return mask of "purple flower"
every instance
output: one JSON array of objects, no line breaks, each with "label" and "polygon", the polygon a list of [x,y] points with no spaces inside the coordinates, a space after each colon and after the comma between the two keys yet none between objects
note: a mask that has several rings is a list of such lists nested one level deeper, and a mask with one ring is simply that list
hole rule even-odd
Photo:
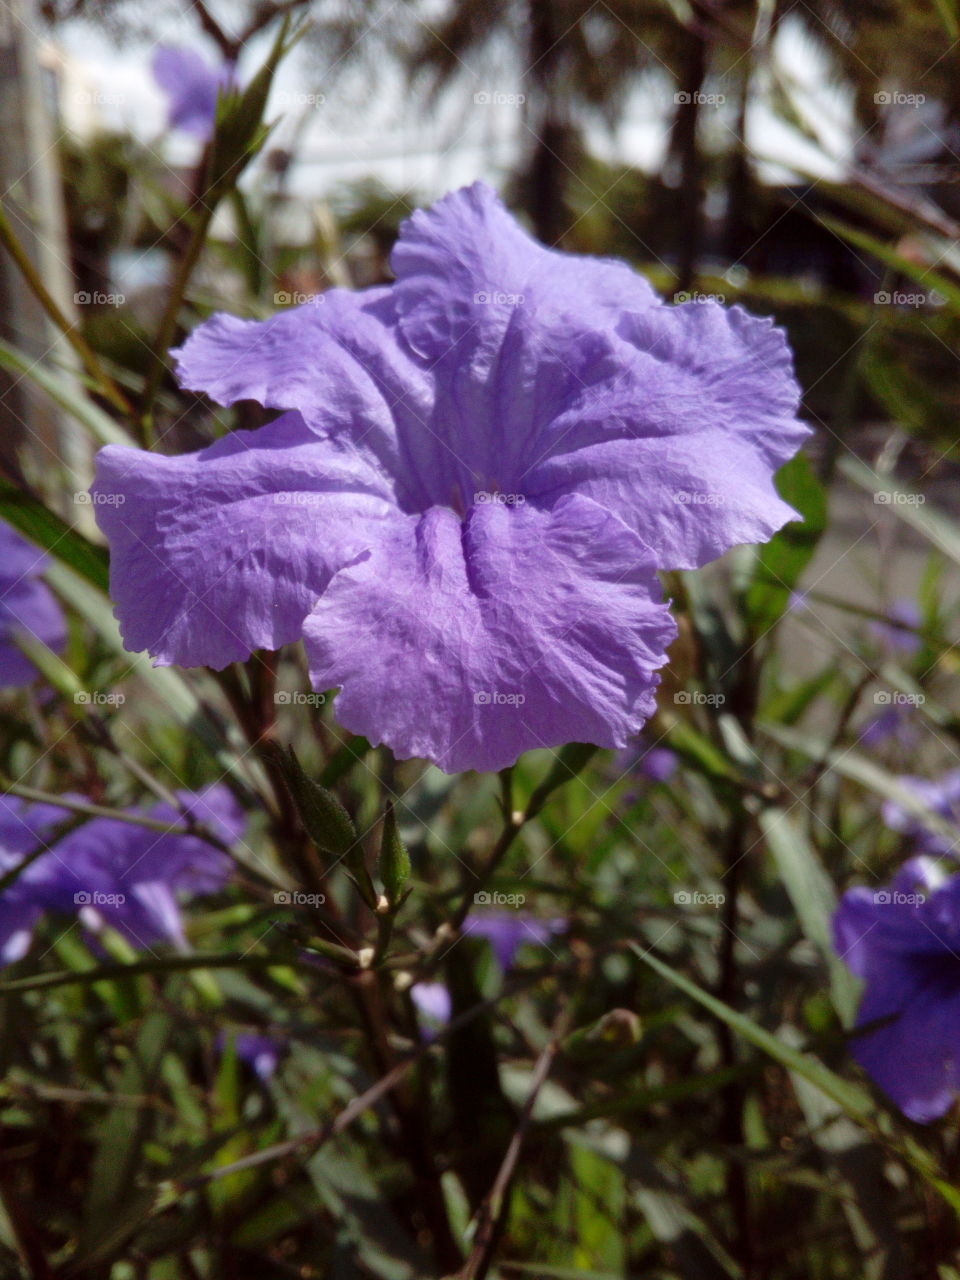
[{"label": "purple flower", "polygon": [[879,746],[893,739],[902,747],[909,748],[916,744],[917,738],[916,712],[912,704],[902,704],[898,703],[887,707],[868,722],[859,734],[859,742],[870,748]]},{"label": "purple flower", "polygon": [[665,782],[670,780],[676,771],[679,761],[677,754],[671,748],[655,746],[647,747],[640,746],[641,753],[637,762],[637,768],[642,775],[654,782]]},{"label": "purple flower", "polygon": [[[0,875],[19,865],[24,856],[51,839],[53,843],[0,896],[0,961],[7,963],[22,957],[28,948],[34,927],[42,913],[77,914],[94,933],[106,924],[123,934],[138,949],[162,940],[186,946],[179,895],[215,892],[228,880],[233,864],[227,855],[201,838],[176,832],[164,833],[111,818],[95,818],[56,840],[54,831],[70,814],[53,806],[31,805],[10,795],[0,798]],[[245,828],[244,815],[228,789],[216,784],[199,793],[179,793],[178,797],[192,816],[228,844],[240,838]],[[148,816],[158,820],[182,823],[179,812],[161,803],[150,810]]]},{"label": "purple flower", "polygon": [[872,621],[869,625],[870,632],[876,639],[890,649],[897,650],[909,656],[919,652],[923,644],[922,638],[915,633],[921,628],[923,621],[922,613],[917,603],[909,599],[899,599],[887,611],[887,622]]},{"label": "purple flower", "polygon": [[[949,823],[960,826],[960,769],[949,772],[936,781],[908,775],[898,778],[899,783],[910,790],[925,807]],[[919,852],[941,856],[957,852],[960,833],[954,839],[930,829],[924,821],[893,801],[885,801],[882,808],[883,820],[892,830],[902,833],[913,840]]]},{"label": "purple flower", "polygon": [[446,986],[440,982],[419,982],[410,986],[410,996],[421,1015],[428,1024],[428,1034],[427,1038],[431,1038],[429,1028],[437,1028],[449,1022],[452,1010],[452,999]]},{"label": "purple flower", "polygon": [[37,669],[16,644],[17,633],[29,635],[56,652],[62,651],[66,641],[66,625],[60,606],[39,576],[47,566],[47,558],[5,523],[0,520],[0,688],[24,686],[31,683],[38,675]]},{"label": "purple flower", "polygon": [[232,1042],[237,1058],[251,1068],[262,1082],[268,1082],[276,1072],[282,1059],[288,1050],[287,1042],[277,1037],[251,1032],[239,1032],[237,1033],[221,1033],[217,1039],[217,1051],[222,1055],[226,1050],[228,1042]]},{"label": "purple flower", "polygon": [[545,947],[554,935],[566,929],[566,922],[563,918],[539,919],[521,910],[486,912],[469,916],[462,927],[464,935],[484,938],[490,943],[501,969],[505,972],[512,967],[519,948],[526,943]]},{"label": "purple flower", "polygon": [[850,1046],[857,1061],[910,1119],[926,1123],[944,1114],[960,1085],[960,875],[945,878],[931,858],[917,857],[906,863],[888,888],[878,892],[860,886],[845,892],[834,919],[834,946],[851,970],[867,983],[856,1023],[860,1028],[883,1021],[883,1025],[854,1037]]},{"label": "purple flower", "polygon": [[155,82],[169,96],[168,127],[181,129],[200,138],[206,138],[213,132],[219,91],[229,89],[235,82],[235,68],[231,65],[217,68],[208,64],[202,56],[195,51],[173,46],[158,46],[154,52],[151,67]]},{"label": "purple flower", "polygon": [[578,741],[622,747],[653,711],[659,669],[676,628],[660,593],[656,570],[700,565],[738,543],[766,539],[797,514],[778,497],[771,476],[808,434],[795,417],[798,392],[784,335],[769,322],[711,303],[663,306],[645,281],[623,264],[545,250],[521,231],[489,187],[477,183],[407,221],[391,259],[397,282],[357,293],[333,289],[315,303],[256,322],[218,314],[195,331],[176,355],[181,383],[227,405],[246,399],[286,412],[254,433],[236,432],[195,454],[171,458],[114,446],[100,452],[96,490],[130,497],[95,509],[112,551],[112,589],[127,648],[150,651],[161,664],[222,666],[304,638],[316,689],[341,688],[336,707],[340,723],[405,757],[428,757],[448,772],[505,768],[527,749]]}]

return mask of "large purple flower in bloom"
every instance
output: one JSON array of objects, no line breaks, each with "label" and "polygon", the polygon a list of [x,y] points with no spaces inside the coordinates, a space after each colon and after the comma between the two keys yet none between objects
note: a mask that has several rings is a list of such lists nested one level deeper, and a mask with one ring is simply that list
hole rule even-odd
[{"label": "large purple flower in bloom", "polygon": [[[885,801],[882,808],[884,822],[893,830],[904,834],[913,840],[919,852],[940,856],[960,853],[960,836],[953,838],[933,830],[920,818],[893,801]],[[960,769],[949,772],[936,781],[908,775],[902,776],[897,780],[916,795],[917,799],[933,813],[960,828]]]},{"label": "large purple flower in bloom", "polygon": [[929,1122],[946,1112],[960,1087],[960,874],[947,878],[932,859],[922,856],[907,861],[889,887],[880,891],[859,887],[845,892],[834,920],[835,947],[854,973],[866,982],[857,1025],[883,1024],[852,1039],[851,1050],[860,1064],[911,1120]]},{"label": "large purple flower in bloom", "polygon": [[56,652],[62,650],[66,640],[66,625],[60,606],[39,576],[47,566],[47,558],[4,522],[0,521],[0,688],[22,686],[31,683],[38,675],[37,669],[16,644],[17,633],[31,636]]},{"label": "large purple flower in bloom", "polygon": [[[48,805],[32,805],[10,795],[0,797],[0,875],[19,865],[25,856],[51,841],[46,852],[30,864],[0,897],[0,963],[10,963],[26,954],[35,924],[44,913],[79,914],[87,926],[95,930],[106,923],[123,934],[134,947],[142,948],[162,939],[183,947],[186,942],[179,904],[179,895],[209,893],[220,889],[230,875],[233,862],[224,852],[197,836],[162,832],[110,818],[94,818],[56,840],[55,831],[70,815],[68,811]],[[189,814],[226,844],[238,840],[246,827],[240,807],[226,788],[216,784],[198,793],[179,792],[178,798]],[[182,826],[182,816],[170,806],[159,804],[146,816]]]},{"label": "large purple flower in bloom", "polygon": [[158,46],[154,52],[151,67],[155,81],[169,98],[168,127],[181,129],[203,139],[211,134],[215,125],[217,97],[220,91],[228,88],[235,82],[235,69],[231,66],[213,67],[196,51],[173,46]]},{"label": "large purple flower in bloom", "polygon": [[285,413],[254,433],[236,432],[197,453],[172,459],[113,446],[101,451],[96,488],[131,500],[95,508],[112,551],[112,590],[127,647],[151,652],[159,663],[218,666],[304,638],[316,689],[341,688],[336,707],[342,725],[406,756],[428,757],[446,771],[502,769],[526,749],[577,741],[623,747],[654,709],[655,688],[675,626],[660,593],[656,570],[700,565],[739,543],[766,539],[796,514],[776,493],[771,477],[808,434],[795,417],[798,394],[784,335],[769,322],[712,303],[663,306],[646,282],[623,264],[553,252],[528,238],[488,187],[476,183],[406,222],[392,257],[396,283],[359,292],[331,290],[316,304],[284,311],[262,323],[215,315],[176,352],[181,383],[226,405],[248,399]]}]

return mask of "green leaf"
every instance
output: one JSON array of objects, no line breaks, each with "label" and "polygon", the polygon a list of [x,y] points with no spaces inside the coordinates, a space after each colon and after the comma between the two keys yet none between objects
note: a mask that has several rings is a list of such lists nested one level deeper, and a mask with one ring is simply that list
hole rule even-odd
[{"label": "green leaf", "polygon": [[37,500],[7,481],[0,479],[0,516],[7,521],[30,541],[47,551],[104,592],[108,590],[109,564],[106,550],[95,545]]},{"label": "green leaf", "polygon": [[572,743],[565,746],[556,754],[555,761],[546,778],[534,790],[526,807],[526,815],[531,818],[541,811],[548,798],[554,791],[580,774],[599,749],[591,744]]},{"label": "green leaf", "polygon": [[802,520],[789,523],[759,550],[753,579],[746,593],[745,604],[748,624],[753,636],[761,636],[771,629],[786,611],[791,594],[815,551],[826,525],[827,513],[827,497],[806,454],[800,452],[777,473],[777,488],[782,498],[800,513]]},{"label": "green leaf", "polygon": [[788,1045],[746,1016],[731,1008],[636,943],[630,943],[630,949],[649,967],[700,1004],[714,1016],[789,1071],[794,1072],[814,1085],[824,1094],[835,1101],[846,1114],[856,1121],[864,1122],[873,1119],[875,1109],[869,1095],[862,1089],[846,1081],[807,1053]]},{"label": "green leaf", "polygon": [[805,834],[793,816],[782,808],[771,806],[761,811],[758,821],[785,887],[797,914],[806,937],[816,945],[829,969],[834,1004],[845,1027],[853,1024],[858,1003],[858,983],[834,950],[832,943],[832,919],[836,906],[836,896],[833,885]]},{"label": "green leaf", "polygon": [[[126,1238],[124,1227],[129,1219],[133,1228],[141,1221],[141,1201],[152,1202],[153,1195],[136,1189],[136,1177],[143,1163],[145,1142],[151,1130],[156,1111],[154,1107],[145,1105],[133,1113],[130,1108],[118,1109],[109,1114],[100,1132],[100,1139],[90,1168],[77,1253],[82,1257],[103,1260],[118,1250]],[[154,1011],[145,1018],[132,1052],[116,1083],[116,1092],[150,1098],[158,1084],[161,1066],[174,1026],[171,1014]]]},{"label": "green leaf", "polygon": [[31,380],[62,409],[85,427],[99,444],[135,445],[137,441],[123,428],[92,401],[77,395],[77,378],[54,373],[12,345],[0,340],[0,367]]}]

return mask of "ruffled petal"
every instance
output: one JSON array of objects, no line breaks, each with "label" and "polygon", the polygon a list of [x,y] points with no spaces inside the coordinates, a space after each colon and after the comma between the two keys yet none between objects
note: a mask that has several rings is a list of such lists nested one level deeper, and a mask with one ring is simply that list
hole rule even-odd
[{"label": "ruffled petal", "polygon": [[388,744],[399,757],[428,757],[446,771],[495,770],[511,765],[524,750],[578,741],[621,747],[653,711],[655,687],[676,627],[661,597],[652,556],[624,524],[588,500],[570,496],[550,512],[493,503],[474,506],[463,524],[452,511],[437,508],[394,529],[393,537],[336,575],[303,626],[314,688],[342,687],[336,705],[338,720],[350,730]]},{"label": "ruffled petal", "polygon": [[272,649],[299,639],[303,620],[335,571],[368,549],[398,515],[384,476],[347,443],[321,446],[298,414],[287,414],[255,432],[236,432],[197,453],[172,458],[114,445],[100,451],[94,489],[97,519],[111,546],[111,591],[127,649],[147,650],[162,664],[225,666],[262,647]]},{"label": "ruffled petal", "polygon": [[447,446],[436,458],[442,475],[440,493],[461,492],[467,504],[476,491],[523,492],[521,460],[535,446],[541,432],[583,386],[624,311],[644,311],[660,304],[648,282],[621,262],[552,251],[534,241],[519,225],[488,186],[478,183],[449,195],[427,210],[416,211],[403,226],[391,260],[398,279],[390,292],[402,338],[427,365],[436,379],[434,429]]},{"label": "ruffled petal", "polygon": [[795,453],[810,432],[796,417],[799,394],[785,337],[769,320],[752,317],[740,307],[724,308],[712,302],[658,308],[623,316],[607,350],[599,355],[577,395],[534,441],[517,481],[529,499],[547,503],[568,492],[581,492],[622,517],[655,551],[661,568],[696,568],[738,544],[765,541],[798,514],[776,494],[774,472]]},{"label": "ruffled petal", "polygon": [[433,426],[434,400],[432,379],[399,344],[389,287],[356,292],[334,289],[318,295],[313,303],[285,310],[265,321],[246,320],[219,313],[193,331],[182,347],[170,353],[176,358],[178,379],[184,388],[203,392],[225,406],[250,399],[267,408],[298,411],[320,440],[334,450],[352,449],[389,478],[397,503],[407,510],[421,510],[435,500],[449,501],[449,493],[438,497],[437,454],[445,448]]}]

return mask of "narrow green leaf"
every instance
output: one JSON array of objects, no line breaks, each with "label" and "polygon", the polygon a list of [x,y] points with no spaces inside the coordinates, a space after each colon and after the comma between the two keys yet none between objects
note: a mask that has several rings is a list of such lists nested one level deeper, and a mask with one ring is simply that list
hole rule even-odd
[{"label": "narrow green leaf", "polygon": [[0,515],[29,540],[72,568],[78,574],[105,592],[108,588],[108,558],[106,550],[95,545],[37,500],[7,481],[0,479]]},{"label": "narrow green leaf", "polygon": [[789,1071],[797,1073],[838,1104],[852,1119],[863,1122],[871,1120],[875,1110],[869,1095],[862,1089],[843,1079],[810,1055],[788,1045],[746,1016],[731,1008],[636,943],[630,943],[631,950],[648,966],[701,1005],[745,1039]]},{"label": "narrow green leaf", "polygon": [[801,923],[805,936],[816,945],[829,969],[834,1004],[845,1027],[853,1024],[858,1003],[858,985],[849,970],[835,952],[832,943],[832,919],[836,906],[836,895],[832,884],[811,844],[793,816],[782,808],[771,806],[760,812],[758,821],[785,887]]}]

